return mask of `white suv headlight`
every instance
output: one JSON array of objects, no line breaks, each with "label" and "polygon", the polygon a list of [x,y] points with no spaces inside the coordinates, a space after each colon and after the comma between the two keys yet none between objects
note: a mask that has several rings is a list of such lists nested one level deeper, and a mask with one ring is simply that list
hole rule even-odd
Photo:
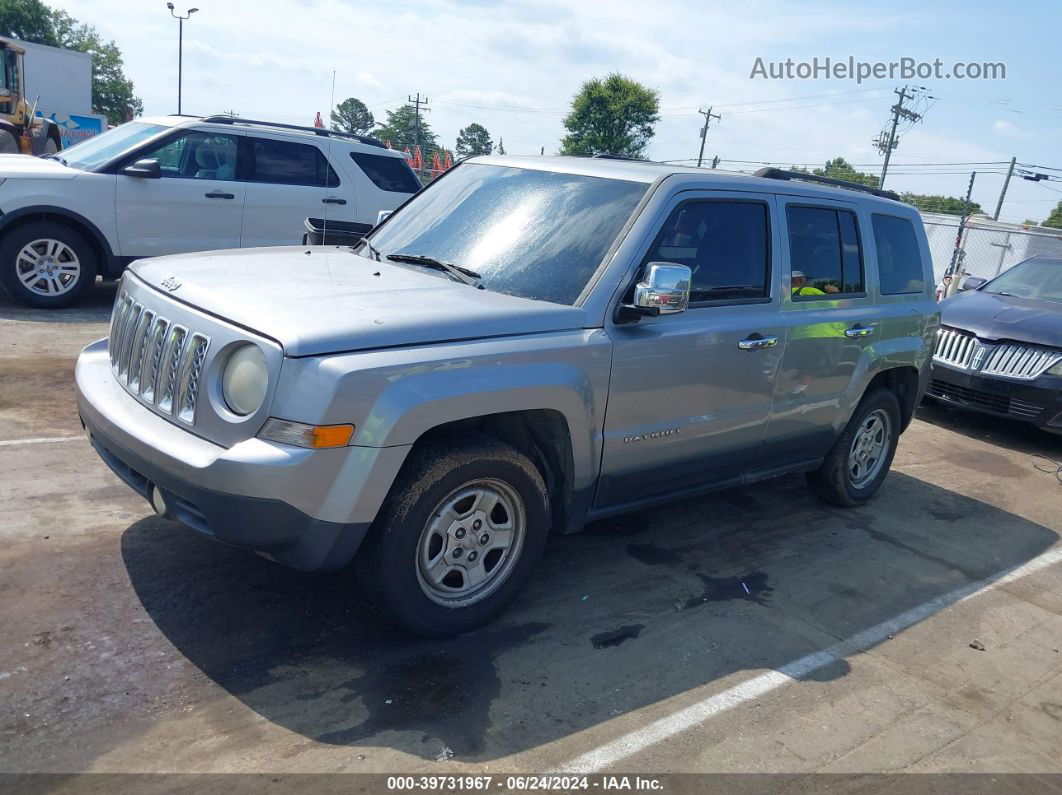
[{"label": "white suv headlight", "polygon": [[268,369],[264,353],[258,346],[250,343],[242,346],[230,355],[224,369],[222,381],[222,391],[225,402],[230,410],[241,416],[250,415],[261,406],[266,394],[268,383]]}]

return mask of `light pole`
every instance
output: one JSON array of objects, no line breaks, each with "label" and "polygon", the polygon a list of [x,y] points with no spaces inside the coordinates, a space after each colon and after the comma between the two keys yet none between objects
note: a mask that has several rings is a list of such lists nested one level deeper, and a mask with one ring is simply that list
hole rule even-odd
[{"label": "light pole", "polygon": [[181,95],[183,64],[183,22],[188,19],[194,13],[198,11],[197,7],[188,9],[184,17],[175,13],[173,2],[168,2],[167,5],[172,17],[179,20],[179,60],[178,83],[178,105],[177,112],[179,116],[182,110],[181,101]]}]

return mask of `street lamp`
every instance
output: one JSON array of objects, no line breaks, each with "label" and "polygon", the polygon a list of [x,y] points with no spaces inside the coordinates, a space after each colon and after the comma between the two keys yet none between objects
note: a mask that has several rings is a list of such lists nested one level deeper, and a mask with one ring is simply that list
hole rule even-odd
[{"label": "street lamp", "polygon": [[188,19],[194,13],[198,11],[197,7],[188,9],[184,17],[175,13],[173,2],[168,2],[167,5],[172,17],[179,20],[179,63],[178,86],[178,103],[177,114],[181,115],[181,91],[183,64],[183,22]]}]

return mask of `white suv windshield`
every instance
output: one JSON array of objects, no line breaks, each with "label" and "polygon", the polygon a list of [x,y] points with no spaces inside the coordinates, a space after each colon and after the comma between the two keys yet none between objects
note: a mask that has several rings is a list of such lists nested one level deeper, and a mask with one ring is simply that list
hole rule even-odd
[{"label": "white suv windshield", "polygon": [[[422,255],[477,272],[484,288],[511,295],[569,305],[574,304],[649,186],[645,183],[482,164],[463,164],[426,189],[370,237],[373,246],[383,258],[390,254]],[[368,256],[367,246],[358,252]]]},{"label": "white suv windshield", "polygon": [[54,156],[68,166],[87,170],[95,168],[130,150],[142,142],[168,129],[164,126],[139,122],[130,122],[83,141]]}]

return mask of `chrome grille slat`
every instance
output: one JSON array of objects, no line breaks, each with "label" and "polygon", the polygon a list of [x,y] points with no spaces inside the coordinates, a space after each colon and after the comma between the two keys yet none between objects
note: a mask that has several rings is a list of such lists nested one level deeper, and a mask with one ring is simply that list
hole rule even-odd
[{"label": "chrome grille slat", "polygon": [[976,346],[975,340],[972,336],[949,329],[941,329],[934,358],[944,363],[958,367],[967,367]]},{"label": "chrome grille slat", "polygon": [[142,372],[142,363],[144,350],[147,337],[155,316],[153,312],[145,310],[141,314],[133,336],[127,382],[134,393],[139,391]]},{"label": "chrome grille slat", "polygon": [[140,303],[135,303],[126,315],[123,323],[122,340],[119,355],[118,373],[120,380],[128,382],[128,370],[133,340],[143,307]]},{"label": "chrome grille slat", "polygon": [[175,402],[177,415],[179,419],[189,423],[193,423],[201,373],[210,341],[203,334],[192,334],[184,354],[184,363]]},{"label": "chrome grille slat", "polygon": [[115,302],[108,339],[109,353],[115,377],[129,392],[157,412],[186,425],[194,425],[198,396],[210,346],[210,336],[178,324],[133,299],[126,290],[120,290]]},{"label": "chrome grille slat", "polygon": [[156,404],[161,411],[169,414],[173,414],[174,396],[177,385],[180,360],[187,337],[187,330],[179,326],[172,326],[168,337],[157,389],[157,400]]}]

